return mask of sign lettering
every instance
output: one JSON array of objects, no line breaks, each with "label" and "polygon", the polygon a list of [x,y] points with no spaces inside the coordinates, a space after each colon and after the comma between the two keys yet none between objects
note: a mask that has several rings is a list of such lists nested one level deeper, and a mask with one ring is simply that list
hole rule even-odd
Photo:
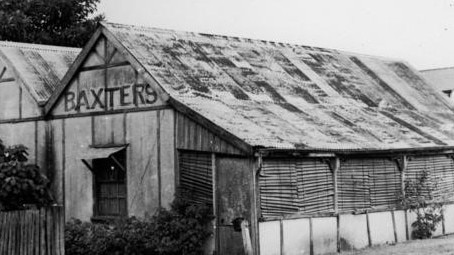
[{"label": "sign lettering", "polygon": [[157,93],[147,84],[136,84],[132,85],[126,85],[118,87],[106,88],[92,88],[88,90],[81,90],[76,96],[76,93],[71,91],[67,91],[64,96],[65,102],[65,111],[67,112],[71,111],[101,109],[103,110],[107,107],[114,108],[120,106],[122,107],[134,105],[136,107],[154,104],[157,100]]}]

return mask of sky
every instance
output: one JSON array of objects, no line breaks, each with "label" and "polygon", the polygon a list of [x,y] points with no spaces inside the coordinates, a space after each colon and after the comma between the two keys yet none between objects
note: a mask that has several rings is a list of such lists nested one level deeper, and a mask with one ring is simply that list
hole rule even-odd
[{"label": "sky", "polygon": [[255,0],[232,0],[226,1],[208,0],[102,0],[98,6],[98,12],[104,14],[109,22],[146,26],[196,32],[235,36],[343,50],[371,55],[390,57],[407,61],[416,68],[421,70],[454,66],[454,0]]}]

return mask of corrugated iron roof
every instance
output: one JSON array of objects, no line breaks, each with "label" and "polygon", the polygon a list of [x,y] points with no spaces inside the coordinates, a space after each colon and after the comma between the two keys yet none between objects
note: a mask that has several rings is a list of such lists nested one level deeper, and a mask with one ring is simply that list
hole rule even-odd
[{"label": "corrugated iron roof", "polygon": [[73,48],[33,44],[10,42],[0,41],[0,58],[3,58],[7,63],[13,67],[16,74],[23,82],[32,96],[40,105],[45,104],[54,91],[59,84],[60,80],[64,75],[71,65],[80,51],[78,48]]},{"label": "corrugated iron roof", "polygon": [[320,48],[240,38],[113,24],[103,24],[115,37],[143,66],[171,97],[253,146],[288,149],[372,150],[449,146],[454,145],[454,107],[422,79],[416,70],[403,61]]},{"label": "corrugated iron roof", "polygon": [[448,90],[454,90],[454,67],[446,67],[448,68],[443,68],[426,70],[422,70],[421,73],[424,78],[437,89],[441,91]]}]

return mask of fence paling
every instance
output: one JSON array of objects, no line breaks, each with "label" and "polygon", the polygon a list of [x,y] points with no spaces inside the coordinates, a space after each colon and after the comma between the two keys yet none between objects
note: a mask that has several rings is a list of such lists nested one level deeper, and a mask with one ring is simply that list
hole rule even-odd
[{"label": "fence paling", "polygon": [[18,211],[0,212],[0,254],[15,254],[19,255],[40,254],[64,255],[64,219],[62,207],[51,207],[47,208]]}]

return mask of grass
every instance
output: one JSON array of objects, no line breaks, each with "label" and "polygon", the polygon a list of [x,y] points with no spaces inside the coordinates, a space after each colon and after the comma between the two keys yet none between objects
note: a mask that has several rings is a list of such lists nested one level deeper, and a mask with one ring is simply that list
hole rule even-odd
[{"label": "grass", "polygon": [[388,246],[378,246],[356,251],[348,252],[341,252],[342,255],[383,255],[408,255],[413,254],[419,255],[432,254],[443,255],[454,254],[454,235],[446,236],[432,239],[420,240],[415,240]]}]

